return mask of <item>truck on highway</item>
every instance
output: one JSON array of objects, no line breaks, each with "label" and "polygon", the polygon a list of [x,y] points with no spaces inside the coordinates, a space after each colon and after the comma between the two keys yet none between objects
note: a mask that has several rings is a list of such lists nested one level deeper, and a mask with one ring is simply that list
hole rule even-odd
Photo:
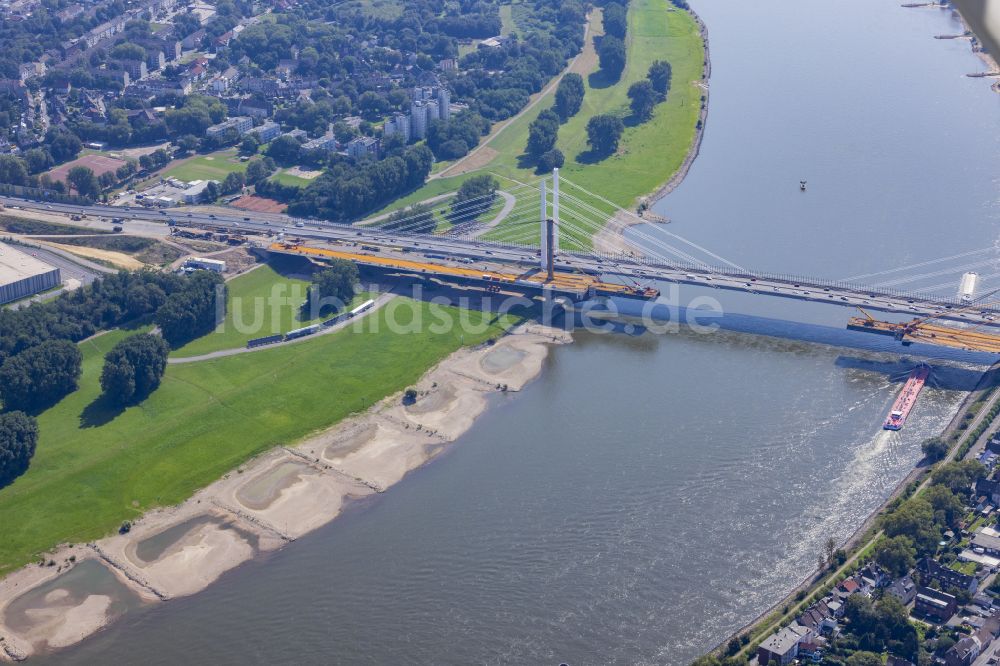
[{"label": "truck on highway", "polygon": [[965,272],[962,277],[959,286],[958,295],[961,301],[966,303],[970,303],[974,300],[975,292],[978,280],[978,274],[975,272]]}]

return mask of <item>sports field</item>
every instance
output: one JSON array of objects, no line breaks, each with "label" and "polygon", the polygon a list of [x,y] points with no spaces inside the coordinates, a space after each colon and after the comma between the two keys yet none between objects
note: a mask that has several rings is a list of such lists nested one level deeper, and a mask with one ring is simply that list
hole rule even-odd
[{"label": "sports field", "polygon": [[176,178],[183,181],[189,182],[197,180],[210,180],[223,181],[228,174],[234,172],[245,172],[247,163],[239,160],[235,149],[228,149],[206,155],[189,158],[164,172],[161,177],[166,178]]}]

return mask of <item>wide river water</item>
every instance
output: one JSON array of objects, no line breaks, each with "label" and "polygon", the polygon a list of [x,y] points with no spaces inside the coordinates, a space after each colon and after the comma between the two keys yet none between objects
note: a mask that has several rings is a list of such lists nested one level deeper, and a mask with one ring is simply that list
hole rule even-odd
[{"label": "wide river water", "polygon": [[[812,571],[827,536],[844,541],[920,459],[919,442],[945,425],[975,375],[964,362],[941,368],[903,432],[890,435],[879,427],[910,365],[891,344],[854,349],[809,342],[818,339],[865,345],[858,337],[841,334],[848,309],[732,294],[720,299],[727,312],[753,314],[800,323],[734,318],[744,330],[781,333],[793,339],[724,331],[711,334],[577,335],[575,344],[553,350],[541,378],[517,396],[506,396],[444,456],[375,499],[357,504],[335,522],[262,559],[238,568],[198,595],[133,612],[104,632],[39,663],[327,663],[685,664],[773,603]],[[1000,225],[1000,99],[983,80],[963,76],[982,67],[964,41],[932,39],[960,28],[946,11],[901,8],[897,1],[703,0],[694,4],[710,30],[713,70],[709,121],[700,157],[683,185],[657,207],[675,221],[668,228],[736,263],[772,270],[845,278],[994,245]]]}]

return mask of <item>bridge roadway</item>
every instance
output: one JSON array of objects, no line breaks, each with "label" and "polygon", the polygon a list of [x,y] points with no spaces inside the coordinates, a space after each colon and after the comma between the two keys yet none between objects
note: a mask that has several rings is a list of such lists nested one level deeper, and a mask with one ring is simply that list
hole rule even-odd
[{"label": "bridge roadway", "polygon": [[[938,315],[940,319],[1000,328],[1000,306],[994,304],[961,310],[959,302],[804,277],[785,276],[731,268],[683,265],[647,257],[560,252],[556,257],[556,268],[564,272],[576,270],[604,278],[607,283],[615,276],[628,286],[662,281],[845,306],[858,306],[868,310],[918,317]],[[143,208],[96,205],[84,206],[0,196],[0,203],[7,207],[67,214],[83,214],[108,218],[119,217],[129,220],[166,223],[173,218],[180,226],[194,226],[233,233],[252,232],[274,235],[284,231],[287,236],[321,241],[380,246],[379,256],[413,259],[415,253],[424,254],[422,261],[457,266],[463,259],[485,264],[512,263],[526,267],[539,265],[539,251],[534,247],[442,236],[396,233],[274,214],[216,214],[184,209],[152,210]],[[410,248],[406,253],[397,252],[394,247]],[[431,258],[427,254],[445,256],[449,259]]]}]

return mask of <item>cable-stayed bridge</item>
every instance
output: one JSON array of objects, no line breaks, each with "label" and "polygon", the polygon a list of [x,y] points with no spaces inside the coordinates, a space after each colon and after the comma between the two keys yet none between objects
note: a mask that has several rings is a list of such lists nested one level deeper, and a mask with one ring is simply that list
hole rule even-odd
[{"label": "cable-stayed bridge", "polygon": [[558,175],[558,171],[536,183],[504,182],[499,190],[461,200],[455,195],[440,195],[422,205],[348,225],[259,213],[231,214],[102,206],[84,206],[1,197],[3,204],[61,212],[161,222],[173,220],[179,225],[270,236],[272,251],[315,256],[341,256],[369,266],[402,273],[428,274],[502,290],[506,288],[549,289],[579,298],[607,296],[654,300],[662,283],[684,284],[846,306],[923,318],[946,319],[989,328],[1000,326],[1000,303],[962,300],[956,292],[962,273],[979,270],[980,292],[990,295],[1000,286],[1000,249],[989,247],[837,280],[762,271],[736,264],[624,208]]}]

